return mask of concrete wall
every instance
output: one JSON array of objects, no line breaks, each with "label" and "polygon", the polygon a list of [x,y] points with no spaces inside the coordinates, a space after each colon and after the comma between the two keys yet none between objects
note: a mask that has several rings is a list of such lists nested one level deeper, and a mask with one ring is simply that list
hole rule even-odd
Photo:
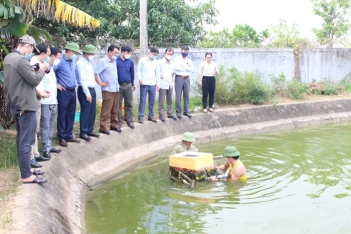
[{"label": "concrete wall", "polygon": [[304,103],[297,103],[277,105],[270,105],[243,109],[235,108],[217,110],[213,113],[203,114],[194,114],[192,119],[185,118],[175,121],[169,119],[164,123],[159,123],[146,122],[142,124],[135,123],[136,128],[132,130],[124,125],[122,133],[115,132],[108,136],[103,135],[98,139],[94,139],[90,142],[72,143],[59,154],[53,156],[51,160],[43,163],[43,168],[46,172],[45,177],[49,182],[41,186],[37,185],[20,185],[14,201],[14,206],[11,210],[13,223],[11,233],[66,233],[73,234],[86,233],[84,224],[85,196],[87,190],[93,188],[120,173],[174,147],[175,144],[179,143],[181,134],[187,131],[194,132],[198,142],[210,141],[216,139],[230,138],[246,134],[255,134],[263,132],[297,128],[298,127],[351,120],[351,99],[339,99],[339,100]]},{"label": "concrete wall", "polygon": [[[326,79],[329,81],[338,82],[351,72],[351,49],[304,49],[300,51],[297,57],[298,64],[296,64],[293,49],[289,48],[281,49],[261,49],[257,48],[253,49],[248,48],[236,49],[220,49],[216,48],[210,49],[205,49],[191,48],[189,56],[194,62],[195,71],[191,76],[192,83],[196,82],[197,78],[199,64],[205,60],[205,53],[210,51],[213,55],[213,59],[219,64],[221,64],[226,68],[236,67],[239,71],[243,71],[253,72],[259,74],[263,80],[269,84],[271,75],[276,76],[283,73],[288,80],[295,78],[295,73],[300,76],[302,82],[322,81]],[[139,52],[137,49],[132,57],[136,67],[139,59]],[[138,82],[136,82],[137,88],[134,99],[138,99],[139,95]],[[180,55],[180,49],[176,47],[174,56]],[[163,58],[164,50],[162,47],[158,59]],[[101,91],[97,84],[98,90],[98,98],[101,98]]]}]

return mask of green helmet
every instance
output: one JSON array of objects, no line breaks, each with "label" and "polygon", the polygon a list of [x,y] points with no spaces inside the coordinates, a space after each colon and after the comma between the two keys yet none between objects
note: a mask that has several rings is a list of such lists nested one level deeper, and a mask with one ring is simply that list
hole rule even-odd
[{"label": "green helmet", "polygon": [[79,48],[79,45],[75,43],[69,43],[63,48],[66,49],[76,52],[80,54],[82,54],[82,53]]},{"label": "green helmet", "polygon": [[224,149],[223,154],[223,156],[228,157],[235,157],[240,155],[240,152],[235,148],[237,147],[232,146],[228,146]]},{"label": "green helmet", "polygon": [[85,46],[82,50],[83,53],[91,54],[95,54],[98,53],[98,52],[95,46],[94,46],[90,44],[86,45]]},{"label": "green helmet", "polygon": [[197,141],[196,140],[193,133],[187,132],[186,132],[182,135],[181,139],[184,141],[193,142]]}]

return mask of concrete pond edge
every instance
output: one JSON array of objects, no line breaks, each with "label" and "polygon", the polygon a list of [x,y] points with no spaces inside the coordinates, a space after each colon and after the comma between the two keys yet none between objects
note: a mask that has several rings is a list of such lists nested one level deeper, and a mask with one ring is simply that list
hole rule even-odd
[{"label": "concrete pond edge", "polygon": [[10,233],[86,233],[85,222],[85,197],[88,190],[96,187],[110,179],[172,148],[175,144],[179,143],[181,134],[187,131],[191,131],[196,135],[197,141],[202,142],[259,133],[292,129],[302,127],[347,121],[351,120],[351,97],[333,100],[301,103],[295,103],[261,106],[246,108],[239,108],[219,109],[212,113],[202,113],[194,114],[191,120],[185,116],[180,120],[167,119],[165,123],[159,121],[155,123],[147,121],[143,124],[136,124],[135,129],[130,129],[124,124],[122,128],[122,133],[113,132],[109,136],[103,135],[98,139],[92,139],[91,142],[72,143],[59,154],[53,154],[51,160],[43,163],[43,170],[46,171],[45,178],[50,182],[43,185],[20,185],[14,200],[14,204],[11,209],[13,223]]}]

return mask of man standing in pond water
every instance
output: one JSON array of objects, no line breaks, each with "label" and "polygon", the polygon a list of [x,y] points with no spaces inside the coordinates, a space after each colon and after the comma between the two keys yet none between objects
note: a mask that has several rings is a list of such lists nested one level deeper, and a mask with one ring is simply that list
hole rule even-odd
[{"label": "man standing in pond water", "polygon": [[192,143],[196,141],[194,134],[189,132],[185,132],[182,136],[181,138],[182,142],[178,145],[176,146],[172,152],[172,154],[176,154],[187,151],[196,152],[200,151],[192,144]]},{"label": "man standing in pond water", "polygon": [[226,163],[216,168],[220,170],[221,171],[226,173],[209,177],[208,179],[212,181],[217,181],[221,179],[229,179],[233,180],[246,181],[246,168],[239,158],[240,154],[240,152],[233,146],[228,146],[224,149],[223,156],[227,159]]}]

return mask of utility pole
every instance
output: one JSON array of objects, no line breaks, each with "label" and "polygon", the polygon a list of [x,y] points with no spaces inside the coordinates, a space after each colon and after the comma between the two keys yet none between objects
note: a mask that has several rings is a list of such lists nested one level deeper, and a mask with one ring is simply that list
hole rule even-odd
[{"label": "utility pole", "polygon": [[147,0],[140,0],[140,57],[143,57],[147,55],[148,49],[148,39],[147,20]]}]

